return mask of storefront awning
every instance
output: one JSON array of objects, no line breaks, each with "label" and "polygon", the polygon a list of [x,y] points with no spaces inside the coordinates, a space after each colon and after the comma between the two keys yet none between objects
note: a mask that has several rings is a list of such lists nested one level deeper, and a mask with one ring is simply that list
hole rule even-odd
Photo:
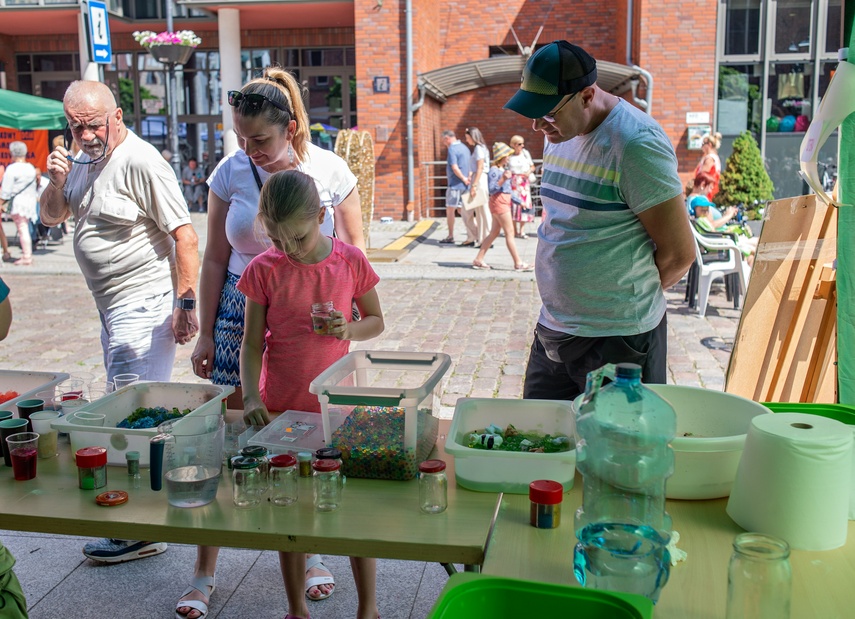
[{"label": "storefront awning", "polygon": [[[508,55],[454,65],[418,74],[419,84],[431,97],[443,102],[449,97],[464,92],[487,86],[520,82],[521,77],[526,58],[520,55]],[[638,67],[629,66],[605,61],[597,61],[599,87],[608,92],[620,96],[632,90],[634,81],[642,80],[647,86],[647,96],[649,102],[651,85],[647,73]]]}]

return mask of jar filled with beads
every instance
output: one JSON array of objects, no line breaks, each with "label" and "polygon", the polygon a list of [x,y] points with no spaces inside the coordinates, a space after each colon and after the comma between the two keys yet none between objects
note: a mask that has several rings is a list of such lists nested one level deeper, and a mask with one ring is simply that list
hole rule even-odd
[{"label": "jar filled with beads", "polygon": [[331,315],[335,309],[332,301],[324,301],[326,302],[313,303],[311,307],[311,314],[313,329],[314,333],[320,335],[327,335],[329,331],[330,322],[332,318]]}]

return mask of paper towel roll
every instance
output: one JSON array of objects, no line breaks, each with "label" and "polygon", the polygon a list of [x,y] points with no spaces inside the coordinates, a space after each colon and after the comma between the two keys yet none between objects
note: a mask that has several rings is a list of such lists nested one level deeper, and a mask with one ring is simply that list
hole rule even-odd
[{"label": "paper towel roll", "polygon": [[849,427],[833,419],[798,413],[778,413],[753,417],[727,507],[727,513],[736,523],[747,530],[769,534],[785,539],[793,549],[824,550],[840,547],[846,542],[852,470],[853,434]]}]

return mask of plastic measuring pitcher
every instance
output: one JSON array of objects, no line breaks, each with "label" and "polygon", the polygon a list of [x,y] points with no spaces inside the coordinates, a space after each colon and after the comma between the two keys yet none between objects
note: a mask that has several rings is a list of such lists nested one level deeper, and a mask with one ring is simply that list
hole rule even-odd
[{"label": "plastic measuring pitcher", "polygon": [[225,421],[221,413],[212,413],[206,415],[188,416],[161,424],[158,428],[159,434],[150,440],[150,469],[152,490],[161,490],[164,479],[166,484],[168,502],[175,507],[198,507],[212,502],[216,496],[222,467],[225,432]]}]

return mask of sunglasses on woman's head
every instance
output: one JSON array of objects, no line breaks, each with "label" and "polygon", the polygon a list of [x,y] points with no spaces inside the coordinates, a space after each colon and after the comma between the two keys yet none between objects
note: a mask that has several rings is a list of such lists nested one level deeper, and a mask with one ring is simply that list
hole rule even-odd
[{"label": "sunglasses on woman's head", "polygon": [[264,95],[257,93],[250,93],[246,94],[236,90],[228,91],[228,103],[234,107],[243,107],[248,110],[253,111],[257,111],[261,109],[266,101],[280,110],[290,114],[290,110],[283,105],[271,99]]}]

